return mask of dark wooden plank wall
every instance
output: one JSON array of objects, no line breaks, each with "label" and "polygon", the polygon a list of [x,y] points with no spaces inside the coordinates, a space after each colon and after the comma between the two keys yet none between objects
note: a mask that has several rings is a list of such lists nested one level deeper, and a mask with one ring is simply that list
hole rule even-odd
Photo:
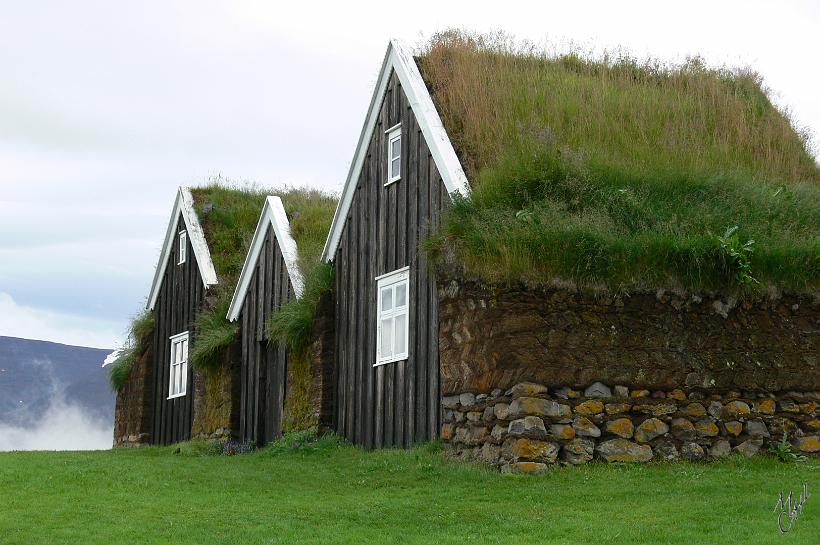
[{"label": "dark wooden plank wall", "polygon": [[284,347],[276,345],[269,346],[266,325],[271,314],[294,296],[292,284],[279,246],[272,228],[269,224],[262,248],[240,314],[242,353],[240,372],[241,381],[239,438],[244,441],[251,441],[261,446],[281,435],[283,407],[286,393],[287,355]]},{"label": "dark wooden plank wall", "polygon": [[[204,285],[190,241],[187,236],[186,263],[178,265],[180,237],[176,236],[171,251],[154,308],[155,324],[153,371],[153,395],[154,405],[152,443],[164,445],[190,439],[193,416],[193,402],[194,388],[192,367],[188,366],[186,395],[168,400],[168,393],[170,374],[170,337],[189,330],[189,352],[194,343],[193,324],[204,298]],[[177,220],[176,233],[185,228],[181,213]]]},{"label": "dark wooden plank wall", "polygon": [[[387,88],[334,260],[336,265],[336,399],[333,423],[334,429],[348,440],[369,448],[392,446],[405,447],[437,437],[440,426],[437,295],[434,277],[419,244],[438,223],[449,197],[397,77],[393,74]],[[409,358],[405,361],[374,367],[376,335],[376,276],[410,265]],[[385,130],[402,122],[402,179],[384,188],[387,177],[387,156]]]}]

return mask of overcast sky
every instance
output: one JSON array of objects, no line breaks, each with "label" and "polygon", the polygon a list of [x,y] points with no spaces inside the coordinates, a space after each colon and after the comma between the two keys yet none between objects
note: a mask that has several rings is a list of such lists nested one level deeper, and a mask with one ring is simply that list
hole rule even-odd
[{"label": "overcast sky", "polygon": [[599,48],[625,47],[636,54],[681,61],[688,55],[701,54],[712,64],[748,65],[762,73],[778,104],[791,110],[798,123],[820,133],[818,49],[820,1],[753,2],[684,1],[669,9],[661,2],[430,2],[417,0],[395,11],[389,2],[332,2],[324,5],[307,2],[236,1],[88,2],[0,0],[0,334],[98,347],[112,347],[121,342],[129,317],[144,305],[177,185],[198,184],[214,173],[267,185],[289,184],[341,189],[388,40],[394,36],[412,45],[437,30],[455,26],[478,31],[504,30],[519,38]]}]

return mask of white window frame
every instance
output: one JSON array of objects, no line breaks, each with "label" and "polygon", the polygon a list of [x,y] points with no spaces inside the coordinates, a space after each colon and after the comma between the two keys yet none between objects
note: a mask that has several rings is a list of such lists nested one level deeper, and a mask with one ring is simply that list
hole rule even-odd
[{"label": "white window frame", "polygon": [[[401,134],[401,123],[398,123],[386,131],[387,141],[387,180],[384,185],[386,186],[401,180],[401,159],[402,155]],[[399,153],[396,157],[392,156],[393,143],[397,140],[399,141]],[[392,171],[392,164],[395,159],[399,159],[399,173],[395,175]]]},{"label": "white window frame", "polygon": [[[189,331],[170,336],[169,380],[168,399],[172,399],[185,396],[187,391],[188,361],[188,357],[190,344],[189,339]],[[179,352],[180,358],[175,361],[175,357],[178,353],[177,349],[179,346],[181,350]]]},{"label": "white window frame", "polygon": [[[409,333],[410,327],[409,318],[410,298],[409,281],[410,277],[409,266],[375,277],[377,294],[376,309],[377,324],[376,331],[376,359],[374,367],[408,359],[409,355]],[[391,337],[392,349],[390,355],[382,356],[381,352],[382,324],[383,319],[391,319],[392,332]],[[405,319],[404,340],[404,352],[394,353],[396,340],[395,329],[395,317],[404,315]],[[393,307],[387,311],[382,311],[382,290],[392,286],[392,293]],[[404,284],[406,292],[405,305],[401,307],[395,306],[395,287]]]},{"label": "white window frame", "polygon": [[178,256],[178,265],[186,263],[187,257],[187,231],[183,230],[178,233],[178,243],[179,247]]}]

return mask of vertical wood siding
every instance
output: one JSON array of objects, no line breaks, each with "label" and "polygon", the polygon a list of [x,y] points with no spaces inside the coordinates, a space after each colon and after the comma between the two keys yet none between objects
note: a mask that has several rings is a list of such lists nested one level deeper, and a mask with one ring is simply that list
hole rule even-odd
[{"label": "vertical wood siding", "polygon": [[272,227],[269,224],[258,261],[253,273],[240,315],[242,345],[240,374],[241,380],[239,438],[244,441],[251,441],[260,446],[280,436],[282,432],[282,417],[286,390],[287,368],[287,355],[283,346],[269,345],[266,324],[271,314],[294,296],[294,292],[283,257]]},{"label": "vertical wood siding", "polygon": [[[397,77],[393,74],[387,88],[334,260],[336,265],[335,348],[336,360],[334,429],[348,440],[369,448],[393,446],[402,447],[437,437],[440,423],[437,296],[435,280],[420,244],[430,230],[436,228],[449,197]],[[376,341],[376,277],[406,266],[410,266],[409,356],[407,360],[374,368]],[[384,188],[387,177],[387,145],[384,130],[402,123],[401,180]]]},{"label": "vertical wood siding", "polygon": [[[186,263],[178,265],[180,237],[176,237],[168,261],[154,309],[155,325],[153,368],[153,424],[151,440],[153,444],[165,445],[190,439],[192,425],[194,386],[192,368],[188,365],[186,395],[168,400],[170,372],[170,337],[189,330],[189,349],[196,341],[193,331],[194,320],[202,305],[205,289],[190,241],[187,236]],[[181,213],[177,220],[177,234],[185,226]]]}]

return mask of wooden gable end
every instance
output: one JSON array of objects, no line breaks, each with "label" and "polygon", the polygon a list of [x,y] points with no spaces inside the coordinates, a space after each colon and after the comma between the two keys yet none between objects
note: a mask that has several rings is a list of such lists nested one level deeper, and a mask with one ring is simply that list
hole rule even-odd
[{"label": "wooden gable end", "polygon": [[[186,237],[185,263],[178,264],[180,255],[179,240],[177,235],[169,249],[170,255],[158,287],[158,292],[153,309],[155,320],[155,330],[153,362],[153,420],[152,443],[164,445],[190,439],[193,416],[193,374],[190,364],[187,371],[187,392],[184,396],[168,399],[170,371],[171,336],[187,331],[191,332],[190,343],[196,343],[193,327],[196,316],[202,307],[205,291],[205,284],[202,278],[190,237]],[[176,219],[176,233],[187,229],[181,212]]]},{"label": "wooden gable end", "polygon": [[251,441],[261,446],[281,435],[287,368],[287,353],[283,346],[269,343],[266,326],[271,315],[283,305],[296,296],[284,257],[272,224],[268,223],[263,242],[246,291],[239,316],[242,347],[241,356],[240,379],[239,438],[244,441]]},{"label": "wooden gable end", "polygon": [[[391,72],[364,158],[333,259],[336,271],[335,345],[337,375],[333,429],[349,440],[367,447],[406,446],[437,437],[440,424],[437,296],[435,280],[420,244],[432,229],[437,228],[443,211],[449,203],[449,195],[415,115],[395,72]],[[407,360],[374,367],[376,355],[376,276],[409,266],[409,356]],[[385,186],[388,176],[387,143],[385,131],[400,123],[402,137],[401,180]]]}]

